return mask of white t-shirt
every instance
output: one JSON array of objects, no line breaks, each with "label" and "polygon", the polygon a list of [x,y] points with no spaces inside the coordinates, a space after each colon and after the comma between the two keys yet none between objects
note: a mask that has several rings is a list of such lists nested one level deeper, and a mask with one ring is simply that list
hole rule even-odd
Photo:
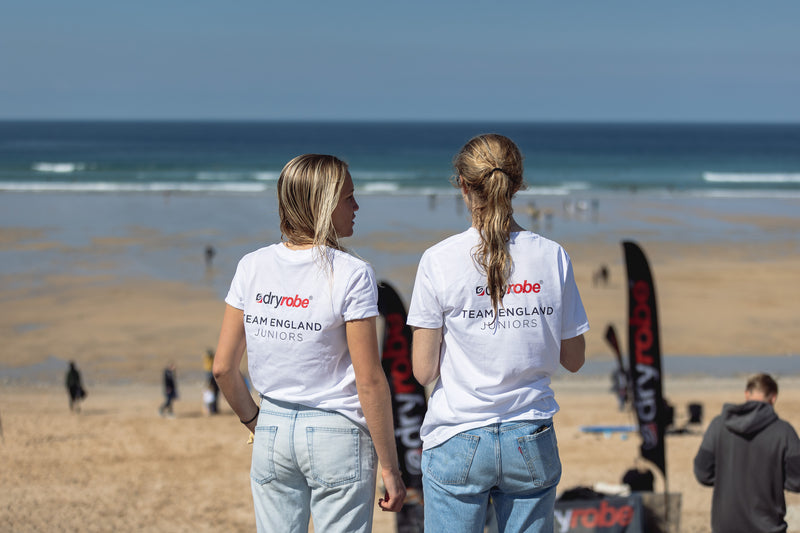
[{"label": "white t-shirt", "polygon": [[273,244],[246,255],[240,261],[225,301],[233,307],[243,310],[247,347],[249,373],[254,387],[258,392],[270,398],[338,412],[366,427],[364,416],[358,399],[354,373],[346,338],[345,322],[378,315],[377,300],[377,286],[372,268],[365,262],[345,252],[324,248],[333,260],[332,272],[325,266],[318,249],[290,250],[283,244]]},{"label": "white t-shirt", "polygon": [[590,329],[574,278],[569,256],[560,245],[534,233],[525,231],[510,234],[509,249],[514,265],[495,324],[491,299],[486,290],[486,278],[474,264],[471,254],[480,241],[478,230],[471,228],[434,245],[424,253],[419,265],[407,321],[410,326],[433,329],[442,327],[443,337],[440,354],[440,377],[432,393],[421,431],[424,450],[434,447],[461,432],[494,423],[550,418],[559,410],[550,385],[550,377],[559,367],[561,340],[575,337]]}]

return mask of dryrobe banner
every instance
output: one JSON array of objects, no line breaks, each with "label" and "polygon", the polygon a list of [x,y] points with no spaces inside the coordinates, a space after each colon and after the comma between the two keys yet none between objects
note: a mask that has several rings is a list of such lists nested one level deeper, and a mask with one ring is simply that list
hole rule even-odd
[{"label": "dryrobe banner", "polygon": [[638,245],[627,240],[623,245],[627,270],[629,295],[628,302],[628,334],[630,358],[629,369],[633,399],[642,441],[641,448],[642,457],[656,465],[666,477],[665,450],[664,404],[662,393],[662,378],[660,344],[655,289],[646,257]]},{"label": "dryrobe banner", "polygon": [[425,388],[412,376],[411,349],[412,334],[411,329],[406,323],[407,316],[405,307],[398,293],[387,282],[380,282],[378,289],[378,308],[385,321],[382,362],[391,390],[394,425],[399,464],[408,493],[404,507],[397,515],[397,528],[399,533],[415,533],[422,530],[422,478],[421,467],[422,445],[420,434],[421,425],[426,411]]},{"label": "dryrobe banner", "polygon": [[641,495],[635,494],[626,497],[611,497],[593,500],[561,500],[556,502],[554,514],[554,533],[644,533],[644,515]]}]

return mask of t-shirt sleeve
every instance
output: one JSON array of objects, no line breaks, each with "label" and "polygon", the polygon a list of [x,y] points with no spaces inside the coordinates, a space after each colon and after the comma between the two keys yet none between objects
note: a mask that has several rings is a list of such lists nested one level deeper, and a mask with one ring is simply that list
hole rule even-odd
[{"label": "t-shirt sleeve", "polygon": [[245,296],[245,272],[246,268],[244,264],[244,258],[239,262],[227,295],[225,299],[225,302],[234,308],[243,310],[245,306],[244,298]]},{"label": "t-shirt sleeve", "polygon": [[420,260],[413,290],[407,318],[407,324],[414,327],[434,329],[444,326],[443,310],[435,289],[435,284],[431,276],[432,271],[430,257],[426,252]]},{"label": "t-shirt sleeve", "polygon": [[373,269],[369,265],[365,264],[353,271],[346,288],[344,305],[343,310],[343,317],[345,321],[349,321],[372,317],[379,314],[377,302],[378,298],[377,285]]},{"label": "t-shirt sleeve", "polygon": [[566,264],[565,272],[564,287],[562,299],[562,324],[561,339],[568,339],[576,337],[584,333],[589,330],[589,323],[574,277],[572,265],[571,261],[567,253],[563,252],[563,260]]}]

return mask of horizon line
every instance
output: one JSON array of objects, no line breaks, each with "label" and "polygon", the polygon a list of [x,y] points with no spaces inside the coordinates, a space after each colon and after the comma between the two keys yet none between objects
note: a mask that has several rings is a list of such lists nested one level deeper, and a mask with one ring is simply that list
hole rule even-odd
[{"label": "horizon line", "polygon": [[91,118],[10,118],[0,117],[0,123],[154,123],[241,123],[246,124],[267,123],[284,124],[293,123],[336,124],[376,124],[380,123],[411,124],[482,124],[489,123],[512,124],[531,124],[554,125],[558,124],[575,125],[783,125],[787,126],[800,125],[800,120],[759,120],[737,119],[532,119],[491,119],[487,118],[451,119],[357,118],[350,119],[340,118],[129,118],[122,117],[112,118]]}]

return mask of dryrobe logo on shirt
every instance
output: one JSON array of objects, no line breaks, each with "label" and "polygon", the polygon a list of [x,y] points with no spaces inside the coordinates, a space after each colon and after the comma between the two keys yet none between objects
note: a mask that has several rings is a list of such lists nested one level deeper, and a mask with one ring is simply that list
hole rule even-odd
[{"label": "dryrobe logo on shirt", "polygon": [[267,293],[258,293],[256,296],[256,303],[267,305],[276,309],[280,307],[295,308],[301,308],[305,309],[309,307],[312,297],[303,298],[296,294],[295,296],[282,296],[274,294],[271,291]]},{"label": "dryrobe logo on shirt", "polygon": [[[540,293],[542,289],[542,281],[531,283],[527,279],[520,283],[509,283],[506,288],[504,295],[513,294],[521,294]],[[478,296],[490,296],[490,291],[488,286],[477,286],[474,293]]]}]

